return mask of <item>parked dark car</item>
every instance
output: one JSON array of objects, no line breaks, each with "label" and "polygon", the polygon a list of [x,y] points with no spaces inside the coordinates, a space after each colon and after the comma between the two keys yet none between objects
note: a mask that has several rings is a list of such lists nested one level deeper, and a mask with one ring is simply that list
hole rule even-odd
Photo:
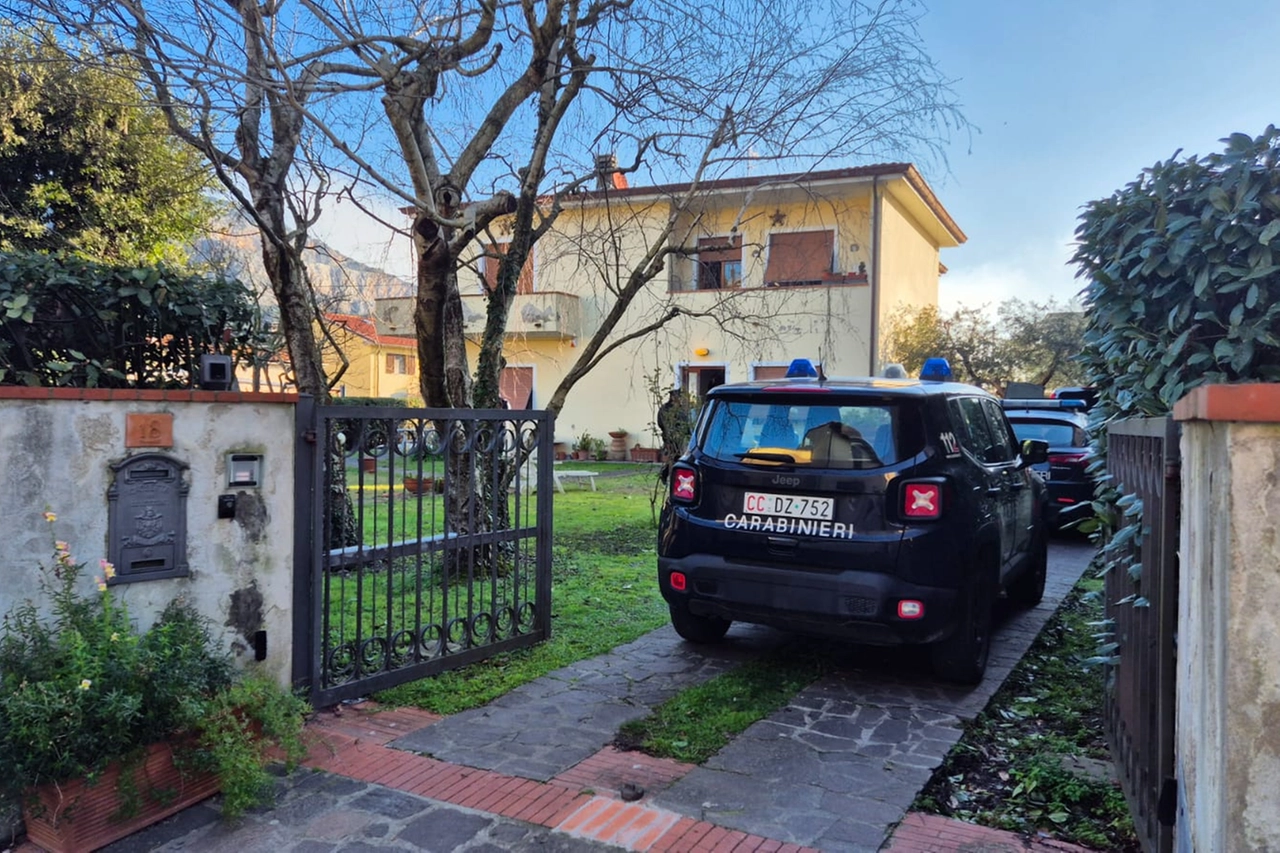
[{"label": "parked dark car", "polygon": [[672,467],[659,533],[659,584],[678,634],[692,642],[718,642],[734,620],[874,644],[928,644],[937,675],[969,684],[981,680],[988,659],[993,603],[1002,590],[1021,605],[1034,606],[1043,596],[1046,568],[1043,485],[1029,467],[1046,459],[1048,445],[1038,442],[1019,444],[996,398],[977,388],[952,382],[873,378],[868,379],[792,378],[719,386],[708,394],[688,450]]},{"label": "parked dark car", "polygon": [[1049,446],[1048,460],[1032,467],[1045,480],[1048,494],[1047,521],[1052,529],[1063,529],[1090,516],[1093,484],[1086,472],[1089,460],[1088,419],[1084,413],[1085,403],[1077,399],[1003,399],[1002,406],[1019,440],[1032,439],[1046,441]]}]

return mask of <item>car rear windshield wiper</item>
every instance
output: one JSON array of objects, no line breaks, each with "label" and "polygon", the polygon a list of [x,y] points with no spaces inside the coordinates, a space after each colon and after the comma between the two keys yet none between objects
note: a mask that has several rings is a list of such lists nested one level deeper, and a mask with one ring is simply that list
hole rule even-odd
[{"label": "car rear windshield wiper", "polygon": [[789,454],[774,452],[768,452],[746,451],[746,452],[734,454],[735,458],[747,460],[756,460],[792,464],[796,463],[795,457]]}]

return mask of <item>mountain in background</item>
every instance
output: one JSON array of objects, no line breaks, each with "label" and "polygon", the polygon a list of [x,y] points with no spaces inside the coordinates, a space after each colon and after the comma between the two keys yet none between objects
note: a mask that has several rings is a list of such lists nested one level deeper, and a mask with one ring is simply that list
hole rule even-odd
[{"label": "mountain in background", "polygon": [[[414,288],[411,282],[345,256],[321,242],[313,240],[303,256],[319,303],[324,311],[372,317],[376,298],[413,296]],[[214,230],[196,242],[192,249],[194,259],[229,277],[239,278],[257,294],[267,316],[275,315],[276,303],[263,264],[258,230],[239,217],[218,224]]]}]

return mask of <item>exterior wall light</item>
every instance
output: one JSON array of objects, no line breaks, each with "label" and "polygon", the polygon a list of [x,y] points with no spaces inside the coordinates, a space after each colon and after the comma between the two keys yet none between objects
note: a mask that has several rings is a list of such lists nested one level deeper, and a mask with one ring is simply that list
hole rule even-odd
[{"label": "exterior wall light", "polygon": [[708,347],[702,346],[704,347],[698,347],[694,349],[694,355],[701,357],[705,357],[709,355],[710,351]]}]

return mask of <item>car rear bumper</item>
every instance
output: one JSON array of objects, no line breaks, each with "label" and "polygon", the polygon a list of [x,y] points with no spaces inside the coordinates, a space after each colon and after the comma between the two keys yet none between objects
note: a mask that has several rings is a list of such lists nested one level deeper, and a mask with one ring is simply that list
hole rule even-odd
[{"label": "car rear bumper", "polygon": [[1059,526],[1077,521],[1087,516],[1091,511],[1091,504],[1093,497],[1093,485],[1086,482],[1060,481],[1050,481],[1047,485],[1047,521]]},{"label": "car rear bumper", "polygon": [[[663,597],[670,603],[686,606],[694,615],[711,616],[878,645],[921,644],[946,638],[958,625],[958,590],[918,585],[883,573],[851,570],[813,571],[729,562],[713,555],[695,554],[680,558],[659,557],[659,582]],[[920,601],[924,606],[923,618],[905,620],[897,615],[898,603],[903,600]],[[674,589],[670,582],[671,572],[682,572],[686,580],[684,592]]]}]

